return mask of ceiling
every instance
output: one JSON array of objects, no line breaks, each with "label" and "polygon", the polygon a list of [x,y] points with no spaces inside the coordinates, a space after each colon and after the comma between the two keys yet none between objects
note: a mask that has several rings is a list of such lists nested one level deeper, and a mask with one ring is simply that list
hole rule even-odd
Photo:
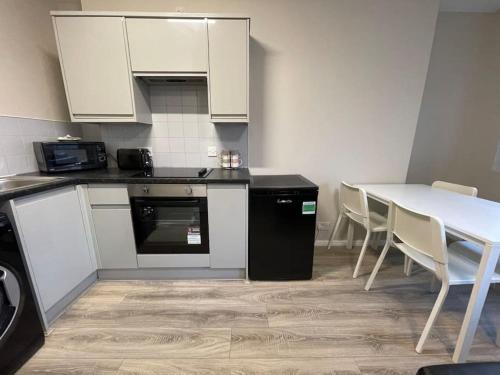
[{"label": "ceiling", "polygon": [[500,10],[500,0],[440,0],[440,11],[451,12],[487,12],[492,13]]}]

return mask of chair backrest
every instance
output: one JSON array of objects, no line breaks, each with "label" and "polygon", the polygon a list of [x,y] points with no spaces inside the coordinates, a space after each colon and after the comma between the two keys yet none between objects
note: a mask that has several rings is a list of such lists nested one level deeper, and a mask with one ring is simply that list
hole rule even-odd
[{"label": "chair backrest", "polygon": [[443,181],[434,181],[432,185],[433,188],[436,188],[450,191],[458,193],[464,195],[476,197],[478,193],[478,189],[476,187],[472,187],[463,185],[456,184]]},{"label": "chair backrest", "polygon": [[342,180],[340,188],[340,201],[343,208],[355,214],[360,216],[365,219],[368,219],[369,215],[367,198],[364,190],[353,186],[343,181]]},{"label": "chair backrest", "polygon": [[438,218],[420,213],[405,207],[395,202],[391,202],[389,210],[388,227],[390,235],[394,234],[404,243],[419,252],[431,258],[436,262],[443,264],[448,264],[445,230],[442,221]]}]

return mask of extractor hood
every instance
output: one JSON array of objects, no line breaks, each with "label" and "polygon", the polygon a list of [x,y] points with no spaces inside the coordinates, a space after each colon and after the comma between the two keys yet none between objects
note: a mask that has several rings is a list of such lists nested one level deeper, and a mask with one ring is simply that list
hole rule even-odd
[{"label": "extractor hood", "polygon": [[207,73],[175,73],[137,72],[133,72],[134,77],[138,78],[144,81],[148,84],[155,85],[166,85],[170,84],[175,85],[180,85],[184,84],[189,85],[198,85],[207,83]]}]

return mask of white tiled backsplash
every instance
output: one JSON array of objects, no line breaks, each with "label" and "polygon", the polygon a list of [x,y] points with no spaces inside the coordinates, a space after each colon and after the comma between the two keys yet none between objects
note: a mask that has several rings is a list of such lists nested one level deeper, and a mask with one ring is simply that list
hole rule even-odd
[{"label": "white tiled backsplash", "polygon": [[81,125],[45,120],[0,116],[0,176],[36,171],[38,170],[32,144],[33,141],[55,141],[57,137],[69,134],[76,136],[82,136]]},{"label": "white tiled backsplash", "polygon": [[[223,149],[238,150],[241,154],[245,165],[247,165],[248,143],[247,124],[226,124],[214,125],[209,122],[207,91],[206,85],[193,86],[189,85],[183,86],[155,85],[150,87],[152,118],[153,126],[137,124],[100,124],[100,138],[106,144],[107,152],[115,156],[117,148],[127,148],[148,147],[152,149],[154,163],[155,167],[218,167],[218,161],[217,157],[208,157],[208,146],[215,146],[218,154]],[[86,139],[90,140],[91,136],[86,134]]]}]

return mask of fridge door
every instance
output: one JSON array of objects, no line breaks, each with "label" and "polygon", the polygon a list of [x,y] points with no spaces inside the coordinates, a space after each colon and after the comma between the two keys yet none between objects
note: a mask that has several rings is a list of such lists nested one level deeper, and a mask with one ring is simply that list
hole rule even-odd
[{"label": "fridge door", "polygon": [[317,191],[284,191],[277,193],[259,190],[251,192],[250,201],[249,238],[249,277],[253,280],[297,280],[310,279],[312,275],[312,267],[314,246],[316,211],[310,208],[316,205],[317,197]]}]

